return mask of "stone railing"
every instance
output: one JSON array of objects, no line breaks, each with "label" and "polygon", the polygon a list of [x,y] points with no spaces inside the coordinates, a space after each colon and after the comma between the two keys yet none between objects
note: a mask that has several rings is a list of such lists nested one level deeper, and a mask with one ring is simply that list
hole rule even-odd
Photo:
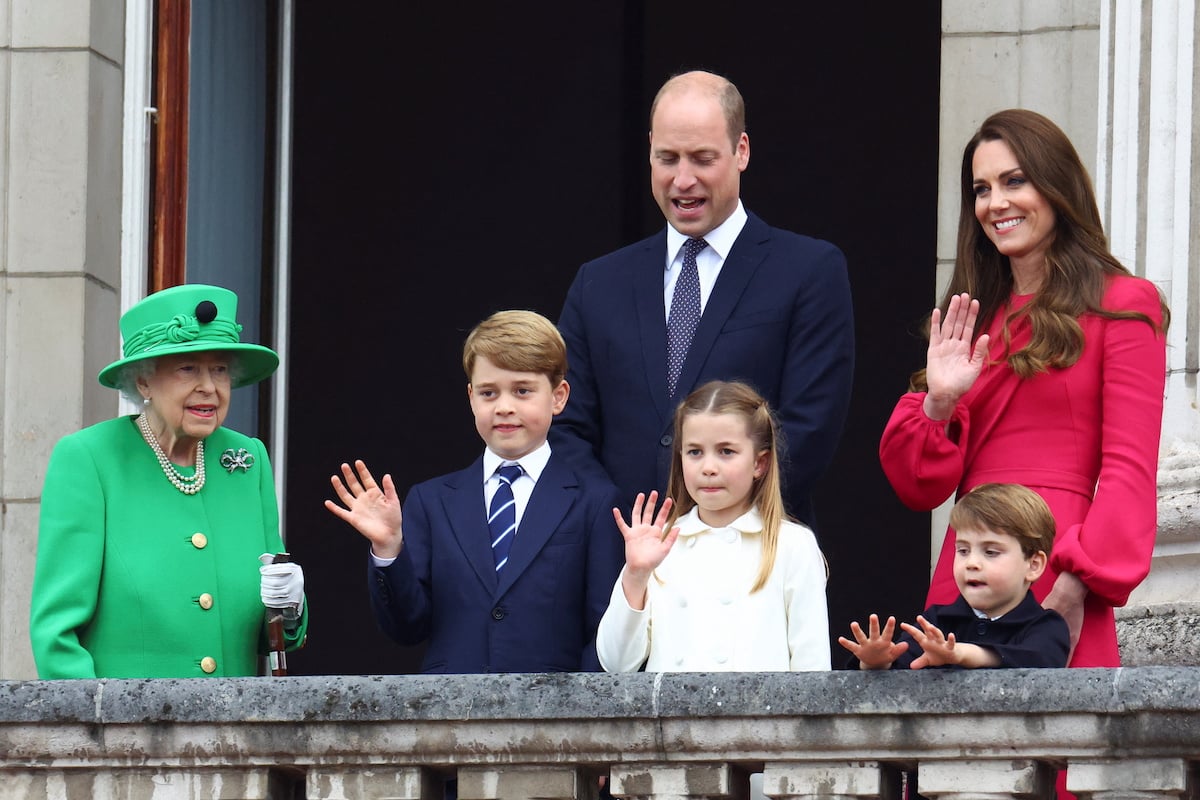
[{"label": "stone railing", "polygon": [[1056,769],[1069,764],[1067,786],[1083,799],[1191,797],[1200,751],[1200,668],[1147,668],[1105,670],[999,670],[876,673],[404,676],[30,682],[0,682],[0,798],[119,798],[127,800],[278,798],[443,798],[445,778],[456,777],[459,799],[595,798],[599,776],[606,776],[614,796],[643,798],[744,798],[750,773],[761,771],[764,794],[774,798],[896,798],[903,773],[916,771],[922,795],[932,798],[1036,798],[1052,796]]}]

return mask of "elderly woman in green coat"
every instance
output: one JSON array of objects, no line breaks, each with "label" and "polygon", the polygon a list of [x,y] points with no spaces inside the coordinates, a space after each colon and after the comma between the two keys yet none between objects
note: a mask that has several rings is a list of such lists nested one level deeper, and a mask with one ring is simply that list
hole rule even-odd
[{"label": "elderly woman in green coat", "polygon": [[100,423],[62,438],[53,449],[44,484],[31,612],[31,642],[40,678],[244,676],[258,674],[266,646],[264,607],[290,609],[285,637],[289,650],[302,644],[307,627],[302,572],[297,564],[270,562],[283,549],[271,468],[263,442],[221,427],[229,408],[231,389],[263,380],[275,371],[279,357],[267,347],[241,342],[234,293],[214,286],[183,285],[150,295],[121,317],[124,357],[101,371],[99,381],[143,405],[142,413]]}]

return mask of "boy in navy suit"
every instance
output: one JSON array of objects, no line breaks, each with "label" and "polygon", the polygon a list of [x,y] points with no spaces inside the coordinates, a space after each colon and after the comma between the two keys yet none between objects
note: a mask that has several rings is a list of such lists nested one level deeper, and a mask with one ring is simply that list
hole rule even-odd
[{"label": "boy in navy suit", "polygon": [[422,671],[433,673],[538,672],[600,670],[595,650],[596,630],[623,562],[623,542],[614,522],[615,490],[609,483],[585,482],[546,441],[551,422],[568,401],[566,347],[552,322],[529,311],[500,311],[479,324],[468,336],[462,353],[469,401],[486,451],[470,467],[414,486],[401,506],[390,474],[377,483],[363,461],[343,465],[331,480],[342,506],[328,499],[325,507],[357,529],[371,544],[368,573],[372,605],[381,628],[404,646],[428,641]]},{"label": "boy in navy suit", "polygon": [[951,511],[950,524],[956,535],[954,575],[961,595],[954,604],[930,606],[917,620],[918,625],[903,623],[901,640],[893,642],[896,620],[891,616],[881,631],[878,616],[872,613],[866,633],[856,621],[851,624],[854,640],[839,636],[839,643],[853,654],[851,666],[867,669],[975,668],[988,667],[1066,667],[1071,646],[1067,623],[1056,611],[1041,607],[1030,588],[1045,570],[1055,534],[1055,520],[1044,500],[1032,490],[1016,484],[981,484],[962,497]]}]

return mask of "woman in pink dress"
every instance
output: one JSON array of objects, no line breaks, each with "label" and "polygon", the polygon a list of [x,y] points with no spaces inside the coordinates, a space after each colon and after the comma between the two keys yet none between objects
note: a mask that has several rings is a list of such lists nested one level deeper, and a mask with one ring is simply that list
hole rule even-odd
[{"label": "woman in pink dress", "polygon": [[[883,434],[880,451],[883,468],[900,499],[914,510],[928,510],[985,482],[1020,482],[1044,496],[1058,524],[1049,568],[1034,587],[1035,597],[1067,619],[1074,649],[1069,666],[1119,666],[1114,610],[1147,575],[1156,533],[1156,477],[1165,377],[1165,329],[1170,317],[1155,285],[1133,275],[1110,254],[1088,174],[1066,135],[1047,118],[1027,110],[1005,110],[990,116],[964,149],[956,266],[943,305],[931,313],[926,368],[913,375],[911,390],[900,399]],[[952,573],[954,534],[947,534],[930,587],[927,604],[953,602],[957,592]]]}]

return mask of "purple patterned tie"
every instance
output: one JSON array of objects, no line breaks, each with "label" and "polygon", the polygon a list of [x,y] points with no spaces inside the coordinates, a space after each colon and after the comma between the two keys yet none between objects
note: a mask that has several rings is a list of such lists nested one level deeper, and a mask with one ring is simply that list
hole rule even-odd
[{"label": "purple patterned tie", "polygon": [[682,267],[675,286],[667,322],[667,373],[669,396],[674,398],[680,372],[701,316],[700,288],[696,256],[708,245],[704,239],[691,238],[685,241]]}]

